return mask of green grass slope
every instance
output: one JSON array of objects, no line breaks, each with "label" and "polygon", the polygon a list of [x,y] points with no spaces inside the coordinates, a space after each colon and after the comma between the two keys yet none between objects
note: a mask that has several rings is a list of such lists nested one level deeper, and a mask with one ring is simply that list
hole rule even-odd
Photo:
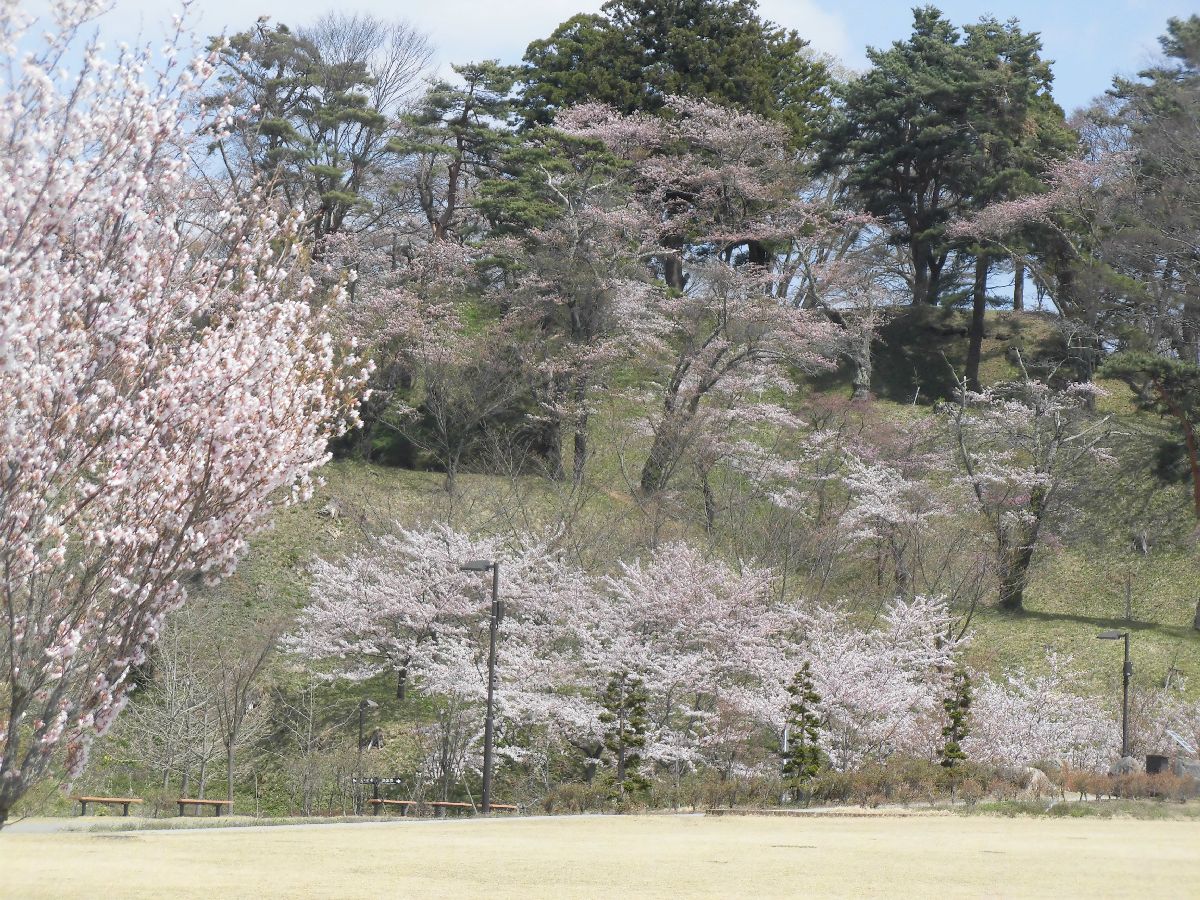
[{"label": "green grass slope", "polygon": [[[970,622],[975,636],[969,654],[973,664],[992,672],[1041,666],[1048,648],[1071,654],[1098,691],[1117,690],[1120,682],[1120,645],[1094,639],[1099,630],[1116,627],[1132,630],[1136,681],[1149,688],[1169,677],[1189,679],[1189,692],[1200,693],[1200,633],[1191,628],[1200,584],[1186,484],[1163,485],[1152,476],[1149,449],[1168,432],[1164,423],[1134,409],[1126,387],[1111,383],[1100,410],[1111,416],[1125,455],[1135,457],[1131,473],[1092,497],[1075,525],[1039,551],[1024,613],[1008,615],[987,604],[977,609]],[[657,537],[689,536],[688,527],[666,516],[649,524],[631,514],[630,475],[615,444],[631,439],[617,425],[648,414],[616,398],[607,417],[595,418],[593,482],[582,497],[538,478],[464,475],[454,498],[446,493],[440,473],[399,470],[343,459],[324,469],[326,482],[309,502],[278,512],[274,528],[259,535],[234,577],[218,590],[223,597],[252,608],[300,609],[308,598],[308,561],[316,554],[331,558],[363,544],[380,524],[449,518],[462,527],[500,528],[552,522],[574,505],[586,503],[594,532],[603,536],[591,551],[598,560],[610,558],[654,529]],[[872,387],[883,415],[912,416],[914,402],[921,407],[948,396],[966,357],[965,316],[955,311],[921,310],[897,314],[882,328]],[[1052,318],[1037,313],[989,313],[981,372],[985,383],[1015,377],[1017,355],[1033,368],[1064,355]],[[1158,522],[1155,541],[1144,554],[1126,527],[1136,507],[1139,521]],[[849,394],[849,373],[836,372],[812,381],[812,393]],[[390,687],[382,681],[369,689],[385,693]],[[641,460],[635,450],[623,445],[629,459]]]}]

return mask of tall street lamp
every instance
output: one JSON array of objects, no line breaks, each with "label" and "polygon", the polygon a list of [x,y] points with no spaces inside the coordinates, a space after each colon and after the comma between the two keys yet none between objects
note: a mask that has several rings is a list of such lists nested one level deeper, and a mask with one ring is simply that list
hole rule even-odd
[{"label": "tall street lamp", "polygon": [[1122,714],[1122,739],[1121,758],[1125,760],[1130,754],[1128,723],[1128,712],[1129,688],[1132,676],[1132,665],[1130,659],[1130,635],[1129,631],[1107,630],[1097,635],[1097,639],[1106,640],[1124,640],[1123,687]]},{"label": "tall street lamp", "polygon": [[499,572],[498,561],[473,560],[465,563],[459,568],[463,571],[474,572],[492,571],[492,597],[489,630],[488,676],[484,744],[483,780],[481,805],[483,814],[489,814],[491,809],[491,795],[494,743],[494,692],[496,680],[495,671],[497,627],[503,616],[503,606],[498,596]]}]

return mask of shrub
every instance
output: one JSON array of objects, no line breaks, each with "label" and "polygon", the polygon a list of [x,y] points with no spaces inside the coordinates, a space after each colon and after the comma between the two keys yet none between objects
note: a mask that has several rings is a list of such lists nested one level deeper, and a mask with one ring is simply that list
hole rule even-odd
[{"label": "shrub", "polygon": [[984,789],[982,783],[978,780],[974,778],[966,778],[960,783],[958,793],[960,798],[969,806],[973,806],[983,798],[984,794]]}]

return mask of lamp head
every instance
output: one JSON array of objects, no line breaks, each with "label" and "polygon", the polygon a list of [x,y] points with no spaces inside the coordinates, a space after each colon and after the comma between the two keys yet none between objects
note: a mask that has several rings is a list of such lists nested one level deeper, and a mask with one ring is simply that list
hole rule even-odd
[{"label": "lamp head", "polygon": [[483,560],[471,560],[460,565],[460,571],[481,572],[490,570],[494,567],[495,563],[491,561]]},{"label": "lamp head", "polygon": [[1096,635],[1097,639],[1108,640],[1118,640],[1125,637],[1126,633],[1114,629],[1110,629],[1102,632]]}]

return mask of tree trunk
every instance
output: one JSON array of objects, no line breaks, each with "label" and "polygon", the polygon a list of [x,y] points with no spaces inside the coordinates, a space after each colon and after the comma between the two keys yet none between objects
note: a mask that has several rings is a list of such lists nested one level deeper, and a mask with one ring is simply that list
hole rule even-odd
[{"label": "tree trunk", "polygon": [[982,390],[979,375],[984,331],[987,294],[987,280],[989,261],[985,253],[977,256],[974,283],[972,317],[968,333],[968,348],[965,371],[967,386],[971,391],[978,392]]},{"label": "tree trunk", "polygon": [[1034,554],[1041,513],[1035,513],[1036,519],[1034,524],[1019,531],[1020,541],[1018,545],[1006,548],[1001,554],[999,578],[999,606],[1006,611],[1015,612],[1023,610],[1023,591],[1028,584],[1029,572]]},{"label": "tree trunk", "polygon": [[682,254],[677,252],[673,252],[661,256],[664,274],[664,280],[668,288],[680,292],[684,290],[686,283],[683,267]]},{"label": "tree trunk", "polygon": [[754,265],[765,266],[770,262],[770,255],[766,243],[760,240],[751,240],[746,242],[747,252],[747,262]]},{"label": "tree trunk", "polygon": [[701,481],[704,507],[706,528],[707,532],[711,534],[714,530],[717,510],[715,494],[712,489],[708,469],[701,469]]},{"label": "tree trunk", "polygon": [[935,298],[931,297],[931,283],[928,258],[925,244],[915,240],[911,247],[911,256],[914,268],[913,289],[913,306],[935,303]]},{"label": "tree trunk", "polygon": [[1014,255],[1013,260],[1014,275],[1013,298],[1013,308],[1015,312],[1020,312],[1024,310],[1024,296],[1025,264],[1023,258]]},{"label": "tree trunk", "polygon": [[853,347],[849,355],[853,370],[852,394],[851,401],[864,401],[869,399],[871,391],[871,383],[873,371],[872,356],[874,333],[872,329],[864,327],[854,341]]},{"label": "tree trunk", "polygon": [[543,427],[540,441],[545,460],[545,468],[548,477],[560,481],[564,476],[564,469],[562,455],[562,425],[558,415],[554,414],[548,419]]},{"label": "tree trunk", "polygon": [[1160,383],[1154,383],[1160,398],[1171,414],[1178,420],[1183,431],[1191,478],[1194,514],[1196,518],[1200,520],[1200,449],[1192,422],[1186,410],[1170,396],[1165,386]]},{"label": "tree trunk", "polygon": [[[231,740],[226,748],[227,778],[227,794],[226,799],[232,804],[234,797],[234,777],[235,755],[235,743]],[[232,811],[232,806],[229,810]]]},{"label": "tree trunk", "polygon": [[1195,617],[1193,623],[1193,629],[1200,632],[1200,601],[1197,601]]},{"label": "tree trunk", "polygon": [[999,604],[1002,610],[1013,612],[1023,611],[1023,591],[1027,584],[1028,557],[1032,556],[1031,552],[1016,554],[1027,558],[1024,565],[1014,561],[1008,569],[1001,575],[999,591]]},{"label": "tree trunk", "polygon": [[674,446],[676,442],[673,429],[666,420],[655,435],[650,452],[644,465],[640,479],[640,488],[643,495],[652,495],[658,493],[665,489],[670,479]]},{"label": "tree trunk", "polygon": [[573,483],[577,486],[583,482],[588,456],[588,416],[584,412],[577,423],[573,438]]}]

